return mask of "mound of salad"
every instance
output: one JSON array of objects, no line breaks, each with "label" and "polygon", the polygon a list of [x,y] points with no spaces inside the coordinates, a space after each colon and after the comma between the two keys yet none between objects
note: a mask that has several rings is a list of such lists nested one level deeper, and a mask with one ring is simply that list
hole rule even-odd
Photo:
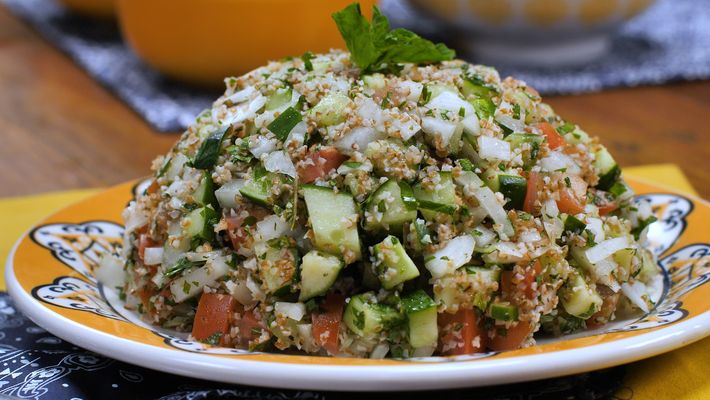
[{"label": "mound of salad", "polygon": [[151,185],[124,209],[125,235],[123,259],[104,257],[97,274],[109,277],[111,268],[121,269],[119,288],[126,305],[154,325],[190,333],[190,338],[210,344],[259,351],[283,351],[335,356],[385,358],[468,354],[533,346],[536,335],[559,335],[601,327],[622,313],[650,311],[659,269],[651,252],[643,246],[646,227],[655,220],[648,205],[633,201],[633,192],[621,177],[621,170],[605,147],[575,124],[559,117],[526,82],[500,77],[495,69],[456,60],[454,51],[402,29],[391,29],[386,18],[374,7],[372,22],[365,18],[356,4],[333,15],[349,50],[282,59],[237,78],[226,78],[226,92],[182,134],[169,153],[154,160]]}]

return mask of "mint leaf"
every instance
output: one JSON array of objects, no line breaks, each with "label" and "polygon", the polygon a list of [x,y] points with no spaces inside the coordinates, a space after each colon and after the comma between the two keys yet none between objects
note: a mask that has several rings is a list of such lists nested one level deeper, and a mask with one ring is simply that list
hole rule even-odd
[{"label": "mint leaf", "polygon": [[441,43],[436,44],[419,36],[411,31],[400,28],[391,31],[388,19],[373,5],[373,16],[371,24],[362,14],[359,4],[355,3],[332,15],[351,55],[352,60],[365,74],[380,71],[390,72],[400,70],[399,64],[406,63],[423,64],[450,60],[455,57],[455,52]]},{"label": "mint leaf", "polygon": [[381,20],[374,23],[374,30],[362,14],[359,4],[355,3],[348,6],[344,9],[332,15],[351,55],[352,61],[363,70],[376,61],[379,55],[378,51],[375,47],[374,34],[380,35],[383,28]]}]

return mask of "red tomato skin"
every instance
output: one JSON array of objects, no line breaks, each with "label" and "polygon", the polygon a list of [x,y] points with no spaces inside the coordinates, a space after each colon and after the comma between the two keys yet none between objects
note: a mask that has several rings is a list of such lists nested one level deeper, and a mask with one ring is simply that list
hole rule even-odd
[{"label": "red tomato skin", "polygon": [[339,167],[348,158],[340,153],[333,147],[324,147],[319,150],[306,157],[313,162],[301,167],[298,169],[299,179],[304,183],[311,183],[327,175],[330,171]]},{"label": "red tomato skin", "polygon": [[575,215],[584,212],[584,206],[572,195],[568,189],[564,189],[560,191],[560,200],[557,201],[557,205],[560,212],[572,215]]},{"label": "red tomato skin", "polygon": [[338,354],[339,350],[339,333],[345,299],[342,295],[330,293],[326,297],[325,301],[321,306],[324,312],[317,312],[312,315],[312,332],[315,342],[322,347],[327,350],[329,354],[334,355]]},{"label": "red tomato skin", "polygon": [[548,147],[553,150],[565,145],[566,143],[564,139],[549,123],[545,122],[537,123],[537,126],[543,133],[546,137],[548,143]]},{"label": "red tomato skin", "polygon": [[192,334],[195,339],[203,341],[216,334],[224,335],[228,333],[232,320],[236,301],[232,296],[224,294],[208,293],[203,293],[200,298],[194,320]]},{"label": "red tomato skin", "polygon": [[496,327],[493,328],[495,335],[490,339],[489,346],[492,350],[498,351],[513,350],[520,348],[523,343],[532,332],[532,325],[526,321],[520,321],[515,325],[506,330],[505,336],[501,335],[495,331]]},{"label": "red tomato skin", "polygon": [[523,210],[528,213],[534,213],[535,207],[535,203],[537,200],[540,183],[540,173],[532,171],[528,173],[526,193],[524,201]]},{"label": "red tomato skin", "polygon": [[[438,323],[440,327],[440,341],[439,348],[443,349],[445,344],[447,344],[453,340],[457,341],[458,345],[443,352],[442,355],[459,355],[479,353],[485,351],[488,337],[484,329],[482,329],[480,321],[475,311],[471,309],[460,309],[457,313],[453,314],[449,313],[440,313],[438,316]],[[452,325],[457,325],[461,324],[460,337],[454,335],[452,331]],[[479,341],[474,346],[474,340],[478,335]]]}]

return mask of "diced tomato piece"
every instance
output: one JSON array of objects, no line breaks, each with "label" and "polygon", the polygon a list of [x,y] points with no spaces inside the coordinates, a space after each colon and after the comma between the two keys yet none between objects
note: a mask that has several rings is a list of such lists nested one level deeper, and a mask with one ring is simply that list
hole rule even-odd
[{"label": "diced tomato piece", "polygon": [[333,147],[324,147],[306,157],[306,159],[312,161],[306,163],[309,164],[301,167],[300,166],[298,171],[301,182],[306,183],[311,183],[318,179],[327,175],[330,171],[339,167],[347,158],[347,157],[339,153],[339,151]]},{"label": "diced tomato piece", "polygon": [[263,325],[256,316],[253,310],[248,310],[242,313],[241,317],[236,324],[239,329],[239,337],[241,341],[242,345],[246,346],[248,342],[257,338],[255,330],[259,330],[263,329]]},{"label": "diced tomato piece", "polygon": [[545,122],[541,122],[536,125],[543,133],[546,137],[548,144],[549,148],[553,150],[558,148],[562,146],[566,143],[564,139],[549,123]]},{"label": "diced tomato piece", "polygon": [[440,328],[440,342],[439,346],[440,350],[443,355],[459,355],[483,352],[487,345],[487,335],[484,329],[482,329],[479,319],[475,311],[471,309],[460,309],[457,313],[453,314],[449,313],[442,313],[438,315],[438,321]]},{"label": "diced tomato piece", "polygon": [[560,212],[572,215],[575,215],[584,212],[584,206],[580,203],[578,199],[574,197],[569,189],[564,189],[560,191],[560,198],[557,202],[557,205]]},{"label": "diced tomato piece", "polygon": [[600,216],[604,216],[612,212],[618,208],[618,205],[615,203],[608,203],[606,204],[598,207],[599,212]]},{"label": "diced tomato piece", "polygon": [[345,298],[340,294],[329,293],[320,308],[324,311],[312,314],[312,332],[315,343],[326,349],[330,355],[334,355],[339,353],[339,334],[342,317]]},{"label": "diced tomato piece", "polygon": [[228,333],[234,311],[236,301],[231,295],[211,293],[203,293],[200,298],[194,320],[192,332],[192,336],[197,340],[204,341],[219,334],[220,343],[224,343],[225,335]]},{"label": "diced tomato piece", "polygon": [[151,194],[156,193],[160,187],[160,186],[157,181],[157,180],[153,179],[151,183],[146,189],[146,193]]},{"label": "diced tomato piece", "polygon": [[144,260],[145,249],[149,247],[155,247],[159,245],[159,243],[155,241],[146,233],[142,233],[139,237],[138,244],[138,255],[141,262]]},{"label": "diced tomato piece", "polygon": [[[525,268],[523,277],[521,281],[517,283],[516,287],[524,290],[526,297],[532,300],[535,296],[535,291],[533,283],[535,282],[537,277],[542,271],[542,266],[538,259]],[[501,289],[503,293],[509,296],[514,288],[513,285],[513,271],[501,271]]]},{"label": "diced tomato piece", "polygon": [[240,248],[242,244],[244,244],[249,236],[247,232],[250,228],[244,224],[245,220],[249,215],[255,217],[257,222],[263,219],[269,214],[268,210],[257,206],[249,207],[247,217],[242,217],[238,211],[236,216],[228,212],[224,215],[227,226],[227,232],[234,249],[236,250]]},{"label": "diced tomato piece", "polygon": [[512,350],[520,348],[523,343],[529,336],[532,333],[533,325],[526,321],[519,321],[516,325],[506,329],[503,327],[493,327],[495,335],[490,341],[489,347],[492,349],[497,351]]},{"label": "diced tomato piece", "polygon": [[526,194],[524,200],[523,211],[530,213],[533,213],[535,208],[535,203],[538,197],[538,193],[541,181],[541,175],[537,172],[532,171],[528,173],[527,182]]}]

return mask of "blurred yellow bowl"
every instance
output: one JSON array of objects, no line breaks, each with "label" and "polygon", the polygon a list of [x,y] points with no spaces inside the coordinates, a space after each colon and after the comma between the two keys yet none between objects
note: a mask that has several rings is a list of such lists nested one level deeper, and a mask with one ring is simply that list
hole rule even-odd
[{"label": "blurred yellow bowl", "polygon": [[114,0],[59,0],[60,3],[75,13],[87,16],[105,18],[114,16],[115,12],[115,5]]},{"label": "blurred yellow bowl", "polygon": [[[196,84],[213,86],[220,85],[225,76],[240,75],[271,60],[277,60],[289,55],[298,56],[307,51],[324,52],[331,48],[345,48],[344,43],[330,15],[350,4],[353,0],[195,0],[117,0],[119,21],[125,38],[140,58],[159,71],[172,78]],[[374,0],[360,1],[363,12],[369,15]]]}]

